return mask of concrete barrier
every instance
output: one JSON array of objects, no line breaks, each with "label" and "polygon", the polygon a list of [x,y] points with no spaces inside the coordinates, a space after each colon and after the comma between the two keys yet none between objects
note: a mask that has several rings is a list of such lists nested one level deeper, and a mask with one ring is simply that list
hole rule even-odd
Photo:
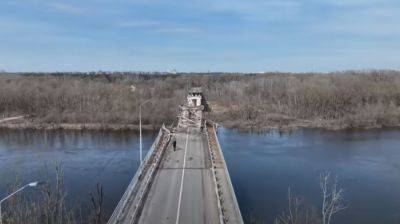
[{"label": "concrete barrier", "polygon": [[160,140],[164,130],[166,129],[164,125],[163,125],[158,134],[150,149],[146,155],[144,159],[142,164],[139,167],[127,188],[114,211],[109,219],[107,223],[109,224],[113,224],[118,223],[120,216],[124,211],[128,201],[131,197],[138,182],[140,177],[141,177],[145,166],[147,166],[150,157],[154,152],[154,151]]},{"label": "concrete barrier", "polygon": [[219,217],[219,223],[222,224],[224,223],[224,216],[222,208],[220,195],[218,192],[219,187],[218,181],[216,175],[215,166],[216,168],[215,162],[214,155],[211,148],[210,137],[208,134],[207,125],[206,121],[205,120],[204,125],[207,131],[205,131],[207,139],[208,146],[211,162],[211,168],[213,176],[215,187],[215,192],[217,199],[217,205]]},{"label": "concrete barrier", "polygon": [[[237,200],[228,169],[227,168],[226,162],[222,152],[216,132],[216,126],[214,122],[208,121],[212,129],[212,135],[214,136],[209,136],[208,129],[206,132],[207,137],[209,146],[211,152],[212,166],[212,171],[213,171],[216,183],[216,191],[218,199],[218,206],[220,214],[222,214],[222,223],[235,223],[244,224],[243,220]],[[214,157],[213,153],[211,149],[211,144],[210,137],[215,138],[215,145],[217,152],[220,156],[223,166],[223,171],[220,170],[220,174],[218,177],[218,173],[215,168],[216,166],[214,162]],[[226,203],[223,196],[222,184],[220,184],[221,178],[225,178],[227,185],[227,193],[231,196],[232,200],[228,199],[233,208],[229,206],[227,207],[223,205]],[[235,216],[233,217],[229,217],[228,214],[227,209],[232,210],[230,209],[234,209],[230,212]],[[207,124],[206,127],[207,128]]]}]

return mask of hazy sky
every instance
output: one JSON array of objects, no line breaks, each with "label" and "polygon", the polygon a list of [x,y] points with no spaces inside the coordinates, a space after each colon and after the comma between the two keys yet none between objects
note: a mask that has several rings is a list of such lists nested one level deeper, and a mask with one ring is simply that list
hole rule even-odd
[{"label": "hazy sky", "polygon": [[46,0],[0,0],[0,69],[11,71],[80,71],[103,70],[125,70],[164,71],[170,69],[181,71],[238,71],[243,72],[274,71],[326,71],[356,69],[400,69],[400,0],[220,0]]}]

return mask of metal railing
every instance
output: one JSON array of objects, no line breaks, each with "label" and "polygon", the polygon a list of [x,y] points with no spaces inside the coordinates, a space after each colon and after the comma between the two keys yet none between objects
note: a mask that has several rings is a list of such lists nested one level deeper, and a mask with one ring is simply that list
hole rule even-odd
[{"label": "metal railing", "polygon": [[[130,216],[130,222],[128,223],[134,223],[135,219],[138,214],[139,210],[142,205],[143,199],[148,191],[149,190],[148,188],[154,176],[154,173],[159,164],[161,159],[164,152],[164,148],[168,145],[168,143],[170,140],[170,134],[168,129],[166,129],[164,125],[161,129],[168,133],[166,140],[165,138],[162,139],[159,152],[155,154],[154,159],[154,163],[150,164],[149,163],[150,167],[149,170],[146,176],[147,177],[143,188],[141,192],[139,193],[138,198],[138,202],[135,206],[134,210]],[[153,152],[151,154],[147,154],[151,156]]]},{"label": "metal railing", "polygon": [[109,219],[107,223],[110,224],[117,223],[126,206],[128,201],[133,193],[139,179],[139,178],[142,174],[144,168],[147,164],[150,157],[153,153],[163,133],[162,132],[165,128],[164,123],[150,149],[146,155],[143,161],[144,161],[139,167],[127,188],[114,211]]},{"label": "metal railing", "polygon": [[[226,172],[227,180],[229,186],[228,186],[230,193],[232,196],[233,201],[236,213],[237,216],[239,220],[238,221],[242,224],[243,222],[243,220],[240,209],[238,205],[237,199],[235,193],[230,176],[229,170],[228,170],[224,156],[222,152],[216,132],[216,127],[215,123],[211,122],[210,122],[212,126],[213,134],[216,142],[216,146],[218,149],[219,150],[221,159],[224,165],[224,168]],[[227,217],[225,217],[223,206],[222,207],[222,211],[224,218],[224,223],[227,223]]]},{"label": "metal railing", "polygon": [[217,203],[219,218],[219,223],[222,224],[224,223],[224,217],[222,208],[220,195],[219,192],[218,183],[216,175],[215,166],[216,168],[214,154],[211,147],[210,137],[208,133],[207,125],[207,121],[204,122],[204,127],[206,128],[205,132],[206,134],[208,146],[211,162],[211,169],[215,185],[215,192],[217,199]]}]

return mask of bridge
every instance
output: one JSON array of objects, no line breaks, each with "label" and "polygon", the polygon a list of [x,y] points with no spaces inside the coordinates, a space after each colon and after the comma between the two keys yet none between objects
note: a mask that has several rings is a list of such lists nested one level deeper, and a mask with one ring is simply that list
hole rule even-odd
[{"label": "bridge", "polygon": [[163,125],[148,153],[131,181],[109,220],[107,224],[133,224],[137,223],[156,224],[170,223],[175,224],[198,224],[202,223],[221,224],[242,224],[243,220],[239,208],[226,164],[216,133],[216,127],[214,123],[203,118],[203,112],[208,110],[208,106],[200,89],[194,88],[188,93],[187,104],[180,106],[179,121],[177,126],[169,129]]}]

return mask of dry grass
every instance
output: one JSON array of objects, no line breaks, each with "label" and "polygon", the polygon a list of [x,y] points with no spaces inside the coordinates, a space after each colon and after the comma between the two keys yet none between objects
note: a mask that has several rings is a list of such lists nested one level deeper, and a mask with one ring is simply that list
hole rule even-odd
[{"label": "dry grass", "polygon": [[[149,98],[152,103],[143,107],[143,124],[159,125],[164,122],[169,123],[175,120],[177,105],[183,102],[187,88],[191,86],[201,86],[215,110],[208,115],[215,120],[231,127],[249,130],[261,130],[273,127],[283,128],[304,126],[340,129],[345,128],[360,128],[390,126],[397,126],[400,122],[400,73],[393,71],[370,71],[366,72],[352,72],[325,74],[293,74],[273,73],[253,75],[226,74],[222,75],[204,75],[200,74],[180,75],[159,75],[111,74],[87,76],[77,75],[48,75],[10,76],[0,77],[0,114],[29,114],[38,123],[91,123],[114,124],[138,124],[138,103]],[[134,93],[129,90],[132,83],[137,88]]]}]

